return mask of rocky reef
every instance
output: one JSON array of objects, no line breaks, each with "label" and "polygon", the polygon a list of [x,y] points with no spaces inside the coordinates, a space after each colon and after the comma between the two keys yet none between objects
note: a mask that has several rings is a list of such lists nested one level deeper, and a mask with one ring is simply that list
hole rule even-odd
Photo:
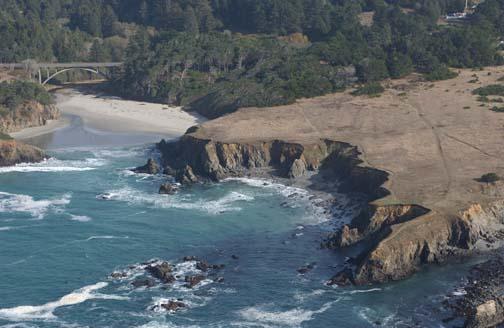
[{"label": "rocky reef", "polygon": [[42,161],[45,157],[44,152],[40,149],[36,147],[32,146],[11,139],[5,140],[0,140],[0,167],[5,166],[11,166],[20,163],[29,163],[38,162]]},{"label": "rocky reef", "polygon": [[197,137],[198,128],[192,128],[182,138],[175,142],[162,141],[157,145],[162,155],[162,168],[166,174],[174,176],[179,183],[188,184],[203,181],[218,181],[227,177],[251,175],[258,169],[267,170],[272,175],[292,179],[320,175],[326,180],[338,181],[339,192],[350,192],[365,195],[369,205],[347,225],[329,236],[325,245],[330,248],[352,247],[358,244],[362,252],[350,262],[353,264],[344,268],[327,283],[343,285],[352,283],[359,285],[381,283],[403,279],[418,271],[424,264],[444,262],[451,258],[470,255],[477,249],[494,247],[492,242],[500,238],[503,230],[504,206],[498,203],[484,205],[474,204],[456,215],[434,211],[419,204],[402,204],[393,200],[385,186],[390,174],[366,165],[361,159],[361,154],[357,148],[347,143],[325,139],[302,143],[277,140],[229,143]]},{"label": "rocky reef", "polygon": [[9,133],[16,132],[25,128],[41,126],[45,125],[47,121],[59,119],[60,113],[58,109],[53,105],[44,105],[35,101],[25,101],[14,109],[10,110],[6,110],[0,113],[0,131],[4,133]]},{"label": "rocky reef", "polygon": [[455,316],[465,317],[465,327],[470,328],[488,328],[497,326],[504,321],[504,259],[502,255],[502,249],[500,249],[497,254],[487,261],[476,265],[471,268],[467,281],[458,292],[456,296],[452,296],[444,302],[447,307],[453,309]]}]

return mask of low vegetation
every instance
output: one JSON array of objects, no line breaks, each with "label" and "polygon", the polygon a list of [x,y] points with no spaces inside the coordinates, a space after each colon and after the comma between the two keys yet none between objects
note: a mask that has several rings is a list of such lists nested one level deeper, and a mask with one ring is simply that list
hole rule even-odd
[{"label": "low vegetation", "polygon": [[[482,97],[495,96],[504,96],[504,85],[498,84],[494,84],[476,89],[473,92],[473,94],[478,95]],[[486,98],[482,98],[480,99],[484,99]]]},{"label": "low vegetation", "polygon": [[365,84],[359,87],[354,91],[353,90],[352,95],[366,95],[372,97],[376,97],[378,96],[385,91],[385,90],[381,84],[377,82],[373,82],[371,83]]},{"label": "low vegetation", "polygon": [[1,131],[0,133],[0,141],[4,141],[13,140],[13,139],[10,135],[2,133]]},{"label": "low vegetation", "polygon": [[495,173],[488,173],[481,176],[480,181],[486,183],[493,183],[501,180],[501,177]]}]

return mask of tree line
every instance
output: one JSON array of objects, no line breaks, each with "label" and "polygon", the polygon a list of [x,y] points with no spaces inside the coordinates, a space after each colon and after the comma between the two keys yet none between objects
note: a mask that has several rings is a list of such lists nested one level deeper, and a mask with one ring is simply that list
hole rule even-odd
[{"label": "tree line", "polygon": [[[504,32],[504,0],[487,0],[478,6],[474,14],[462,24],[440,25],[438,19],[445,13],[464,10],[465,0],[183,0],[3,0],[0,10],[0,61],[17,61],[29,58],[52,61],[125,61],[124,70],[114,78],[113,87],[126,95],[186,106],[213,118],[243,106],[267,106],[289,103],[300,97],[311,97],[339,90],[353,82],[372,83],[387,78],[399,78],[415,71],[425,74],[430,81],[454,76],[448,67],[476,67],[503,63],[497,46]],[[372,22],[366,25],[362,20],[362,13],[371,14]]]}]

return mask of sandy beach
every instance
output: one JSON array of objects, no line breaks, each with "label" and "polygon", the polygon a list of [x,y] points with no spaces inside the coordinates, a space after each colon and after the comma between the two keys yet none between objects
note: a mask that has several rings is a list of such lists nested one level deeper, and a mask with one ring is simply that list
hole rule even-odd
[{"label": "sandy beach", "polygon": [[56,92],[56,105],[62,113],[62,119],[55,121],[50,121],[45,126],[27,129],[11,134],[15,139],[27,139],[50,133],[70,125],[69,115],[79,116],[87,128],[105,132],[126,133],[141,133],[174,136],[182,135],[188,128],[204,121],[203,117],[183,111],[181,107],[173,107],[163,104],[142,102],[122,99],[117,97],[89,94],[85,94],[75,89],[63,89]]}]

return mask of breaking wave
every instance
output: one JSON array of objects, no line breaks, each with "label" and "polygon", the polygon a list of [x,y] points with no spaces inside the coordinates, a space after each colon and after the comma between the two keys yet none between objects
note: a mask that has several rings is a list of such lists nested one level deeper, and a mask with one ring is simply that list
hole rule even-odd
[{"label": "breaking wave", "polygon": [[106,164],[105,160],[98,158],[89,158],[82,160],[61,160],[54,158],[50,158],[38,163],[22,163],[14,166],[2,167],[0,169],[0,173],[9,173],[16,172],[20,173],[37,172],[45,173],[58,172],[75,172],[95,170],[98,167]]},{"label": "breaking wave", "polygon": [[19,194],[12,194],[4,192],[0,192],[0,213],[11,212],[29,213],[34,218],[39,219],[43,219],[47,212],[51,210],[56,210],[70,203],[71,195],[67,193],[58,199],[36,200],[31,196]]},{"label": "breaking wave", "polygon": [[243,209],[234,203],[243,202],[248,202],[254,200],[254,197],[234,191],[229,193],[223,197],[216,200],[211,200],[203,199],[193,200],[188,197],[177,195],[170,197],[162,195],[146,193],[129,187],[110,191],[104,194],[107,200],[128,202],[128,203],[136,205],[145,205],[157,208],[171,208],[203,211],[213,215],[221,214],[221,213],[233,211],[239,211]]},{"label": "breaking wave", "polygon": [[11,308],[0,309],[0,318],[12,321],[39,320],[37,319],[50,320],[57,318],[53,313],[57,308],[79,304],[92,299],[119,300],[128,300],[128,297],[113,295],[108,295],[95,292],[109,285],[105,282],[101,282],[96,284],[87,286],[74,291],[71,293],[64,296],[58,300],[41,305],[35,306],[28,305]]},{"label": "breaking wave", "polygon": [[285,311],[276,311],[267,309],[266,305],[250,307],[238,311],[238,315],[247,322],[254,325],[269,326],[273,325],[276,327],[300,327],[304,322],[312,320],[315,315],[323,313],[330,309],[333,304],[339,300],[323,304],[321,308],[317,310],[308,310],[300,308],[297,308]]}]

